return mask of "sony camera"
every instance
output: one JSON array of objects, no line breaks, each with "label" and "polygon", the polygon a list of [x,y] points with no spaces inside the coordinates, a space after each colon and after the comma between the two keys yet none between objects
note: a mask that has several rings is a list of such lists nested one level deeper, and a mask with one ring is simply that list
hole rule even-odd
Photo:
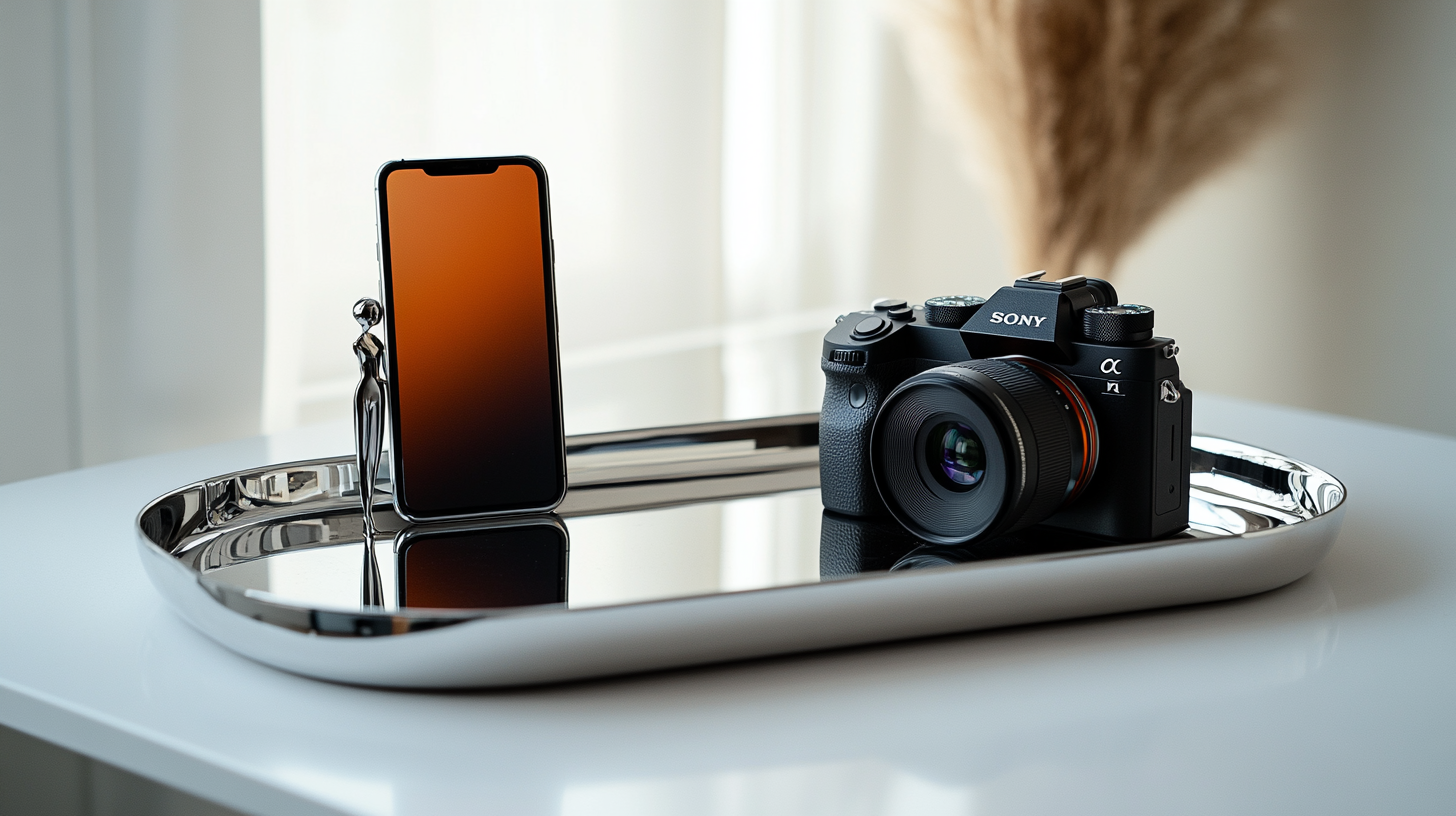
[{"label": "sony camera", "polygon": [[1005,535],[1038,524],[1115,540],[1149,540],[1182,531],[1188,523],[1191,395],[1180,380],[1174,341],[1153,336],[1153,309],[1119,302],[1114,288],[1107,281],[1076,276],[1050,281],[1037,273],[1020,278],[988,299],[968,296],[935,297],[913,308],[903,300],[877,300],[872,310],[843,316],[825,337],[821,365],[827,379],[820,428],[821,493],[826,510],[855,517],[890,516],[919,539],[940,544],[958,544]]}]

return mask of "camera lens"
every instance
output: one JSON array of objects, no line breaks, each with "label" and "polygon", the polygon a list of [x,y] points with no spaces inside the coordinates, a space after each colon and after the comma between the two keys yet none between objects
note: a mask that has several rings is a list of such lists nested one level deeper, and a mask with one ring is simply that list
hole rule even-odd
[{"label": "camera lens", "polygon": [[886,398],[870,432],[871,471],[881,497],[896,519],[919,538],[941,544],[956,544],[1013,532],[1044,520],[1080,494],[1096,466],[1098,433],[1085,397],[1062,371],[1030,358],[1000,358],[945,365],[908,378]]},{"label": "camera lens", "polygon": [[932,464],[931,471],[948,489],[958,492],[965,492],[975,487],[983,480],[985,473],[985,461],[984,448],[978,435],[969,427],[955,420],[939,423],[928,435],[927,453]]}]

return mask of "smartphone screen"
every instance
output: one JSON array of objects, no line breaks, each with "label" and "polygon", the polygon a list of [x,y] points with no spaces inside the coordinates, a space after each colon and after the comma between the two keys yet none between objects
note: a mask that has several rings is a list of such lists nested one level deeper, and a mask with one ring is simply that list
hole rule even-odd
[{"label": "smartphone screen", "polygon": [[544,168],[532,158],[396,161],[381,167],[377,186],[388,361],[389,410],[392,417],[392,464],[396,508],[409,520],[440,519],[553,508],[566,492],[547,184]]}]

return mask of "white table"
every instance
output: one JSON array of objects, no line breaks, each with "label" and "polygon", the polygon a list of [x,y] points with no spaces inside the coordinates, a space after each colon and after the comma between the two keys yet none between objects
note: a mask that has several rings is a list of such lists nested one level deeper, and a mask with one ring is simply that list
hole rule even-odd
[{"label": "white table", "polygon": [[1198,394],[1196,429],[1268,447],[1328,469],[1346,482],[1351,493],[1344,528],[1332,554],[1313,575],[1282,590],[1242,601],[541,689],[491,693],[423,694],[343,687],[287,675],[234,655],[192,630],[165,607],[140,570],[132,518],[144,501],[189,481],[266,462],[347,452],[342,426],[119,463],[0,487],[0,723],[240,810],[271,814],[704,814],[1315,813],[1448,813],[1456,797],[1456,566],[1451,523],[1456,439]]}]

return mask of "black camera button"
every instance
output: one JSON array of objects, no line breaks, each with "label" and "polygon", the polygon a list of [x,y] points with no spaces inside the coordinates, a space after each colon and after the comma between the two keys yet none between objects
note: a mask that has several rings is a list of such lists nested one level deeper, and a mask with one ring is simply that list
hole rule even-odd
[{"label": "black camera button", "polygon": [[848,396],[851,407],[856,408],[863,408],[869,398],[866,389],[861,383],[853,383],[848,390]]},{"label": "black camera button", "polygon": [[879,311],[889,311],[895,309],[903,308],[908,306],[908,302],[902,299],[883,298],[873,302],[872,309]]},{"label": "black camera button", "polygon": [[865,340],[880,336],[888,331],[892,325],[889,320],[878,316],[864,318],[853,329],[852,337],[857,340]]},{"label": "black camera button", "polygon": [[913,320],[914,314],[913,310],[908,305],[889,309],[886,314],[892,319],[899,320]]}]

